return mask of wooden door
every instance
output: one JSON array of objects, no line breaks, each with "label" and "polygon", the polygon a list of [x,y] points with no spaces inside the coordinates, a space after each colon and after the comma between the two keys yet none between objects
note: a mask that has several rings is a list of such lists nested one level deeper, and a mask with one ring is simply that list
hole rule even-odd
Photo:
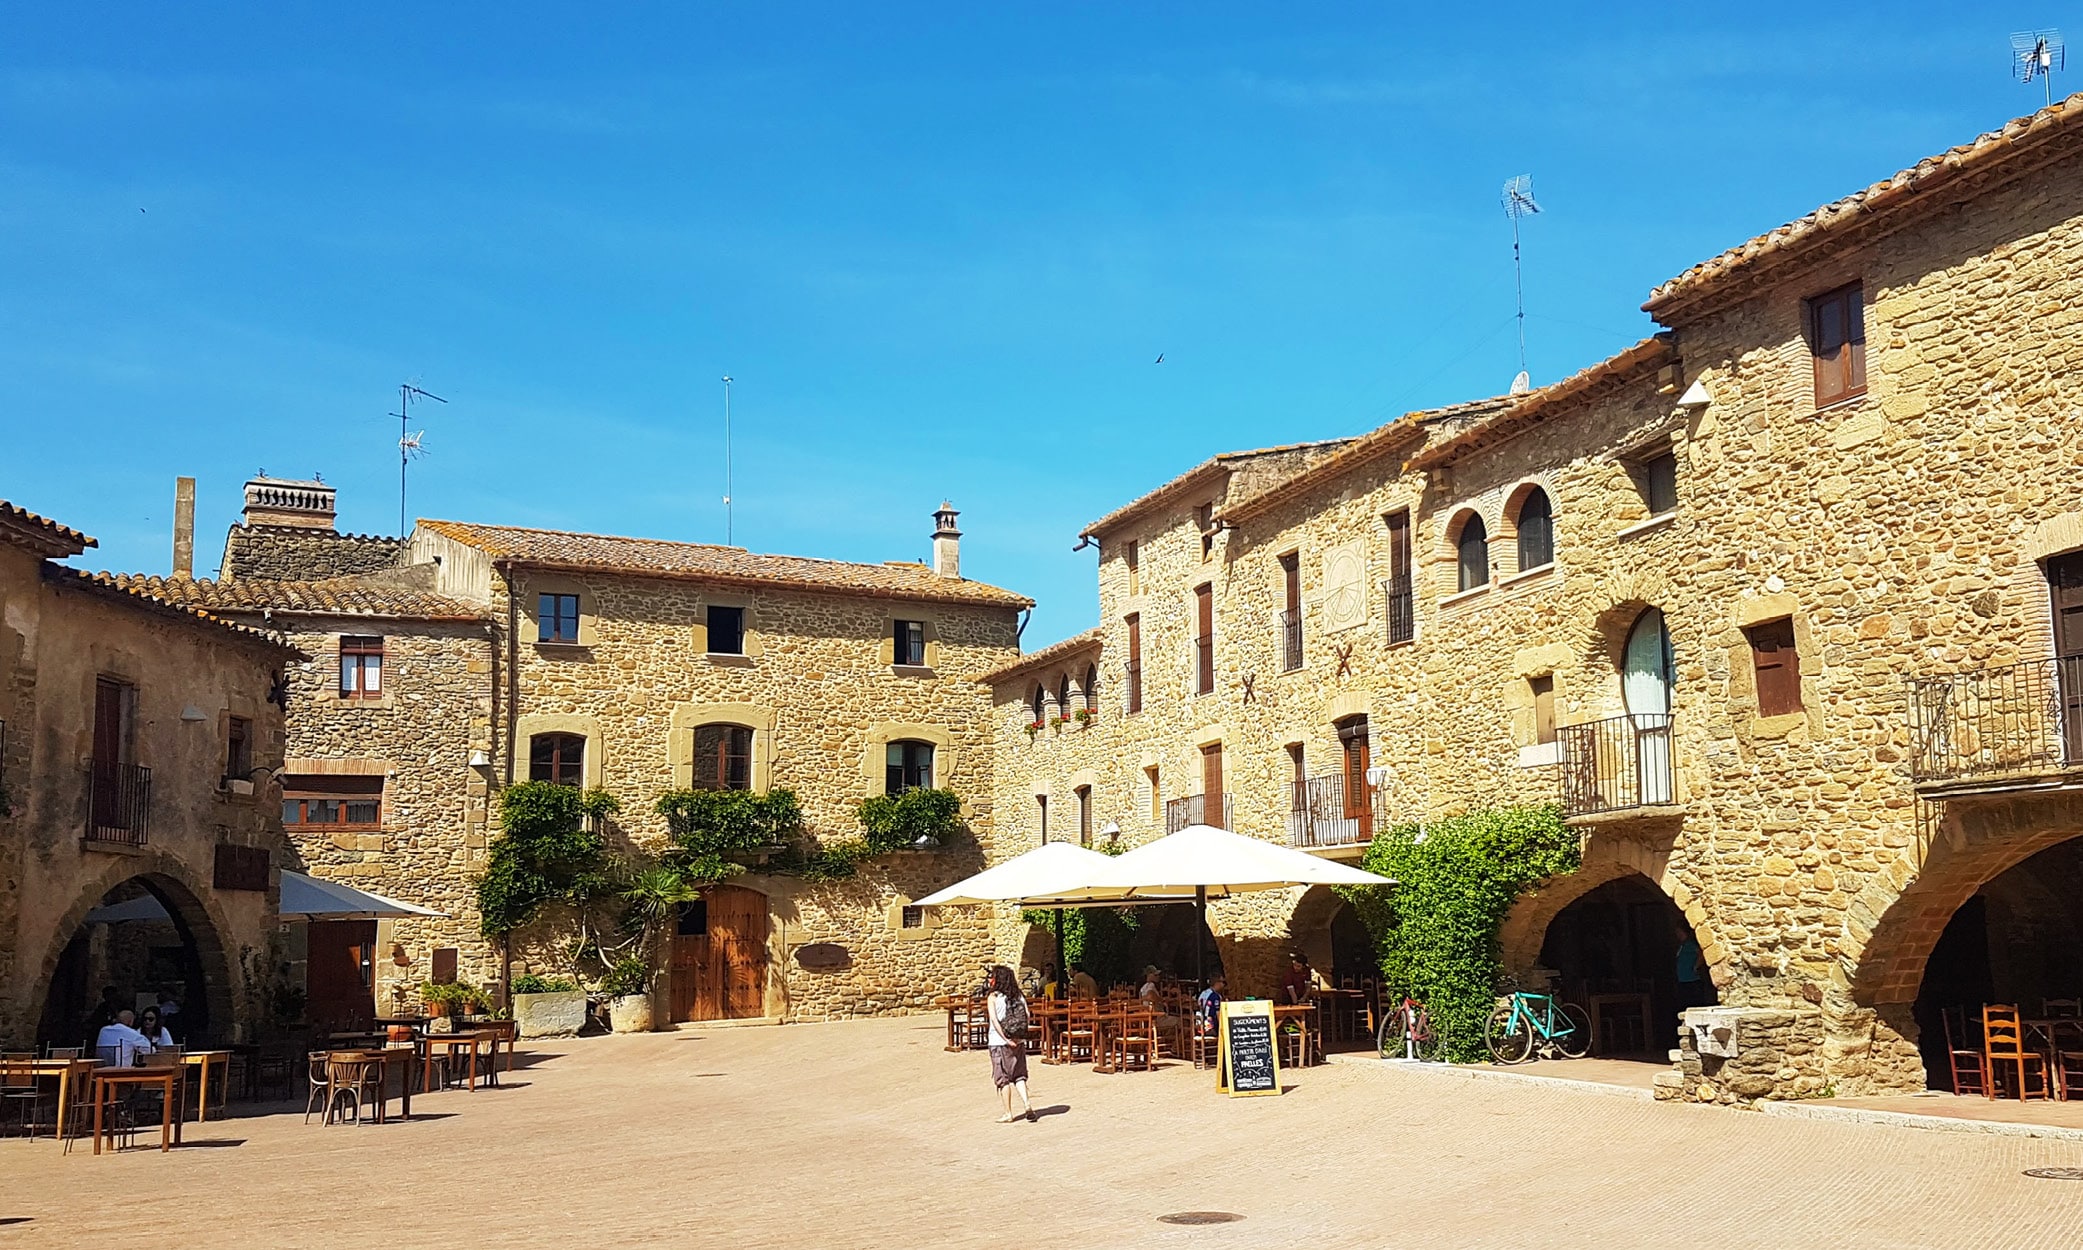
[{"label": "wooden door", "polygon": [[1223,749],[1220,743],[1208,745],[1202,749],[1203,769],[1203,794],[1204,798],[1202,818],[1203,823],[1220,828],[1228,828],[1228,822],[1224,817]]},{"label": "wooden door", "polygon": [[2083,763],[2083,551],[2054,558],[2047,565],[2051,606],[2065,763]]},{"label": "wooden door", "polygon": [[308,923],[306,981],[308,1017],[322,1030],[364,1027],[374,1016],[373,976],[377,923],[373,920],[353,921],[315,921]]},{"label": "wooden door", "polygon": [[1372,762],[1367,721],[1363,716],[1340,727],[1345,818],[1356,821],[1358,835],[1364,839],[1372,837],[1372,812],[1367,775]]},{"label": "wooden door", "polygon": [[768,918],[767,901],[763,893],[724,884],[705,891],[703,899],[684,908],[673,946],[673,1020],[753,1019],[764,1015]]}]

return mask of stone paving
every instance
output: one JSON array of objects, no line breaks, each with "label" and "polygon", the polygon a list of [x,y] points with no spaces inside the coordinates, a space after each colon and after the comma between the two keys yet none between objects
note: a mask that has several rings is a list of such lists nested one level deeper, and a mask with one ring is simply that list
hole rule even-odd
[{"label": "stone paving", "polygon": [[[249,1114],[191,1129],[188,1149],[62,1156],[52,1142],[0,1141],[0,1247],[109,1244],[121,1237],[232,1247],[433,1245],[679,1244],[801,1248],[914,1245],[1601,1247],[1688,1245],[1912,1247],[2076,1246],[2083,1223],[2083,1183],[2027,1179],[2029,1166],[2083,1166],[2083,1144],[1794,1119],[1641,1100],[1557,1083],[1468,1079],[1351,1059],[1289,1075],[1284,1097],[1227,1101],[1186,1065],[1129,1076],[1034,1065],[1039,1122],[1000,1126],[982,1055],[943,1053],[939,1018],[894,1018],[835,1024],[699,1029],[544,1046],[500,1091],[448,1092],[415,1101],[415,1122],[366,1128],[303,1126],[297,1113]],[[1178,1228],[1157,1217],[1187,1210],[1237,1213],[1237,1223]]]}]

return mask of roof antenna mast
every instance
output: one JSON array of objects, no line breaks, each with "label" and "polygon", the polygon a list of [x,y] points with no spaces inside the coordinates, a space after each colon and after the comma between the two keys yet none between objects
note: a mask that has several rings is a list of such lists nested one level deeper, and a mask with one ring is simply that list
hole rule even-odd
[{"label": "roof antenna mast", "polygon": [[1501,199],[1504,210],[1511,223],[1513,238],[1513,251],[1517,305],[1518,360],[1520,368],[1511,385],[1510,394],[1523,394],[1531,389],[1527,363],[1524,327],[1525,318],[1523,288],[1523,274],[1519,222],[1521,218],[1542,211],[1532,195],[1530,175],[1519,175],[1508,180],[1504,185]]},{"label": "roof antenna mast", "polygon": [[408,536],[406,479],[409,460],[425,454],[424,439],[426,431],[408,432],[410,405],[415,399],[430,400],[445,404],[446,400],[408,382],[400,384],[400,413],[392,414],[400,419],[401,427],[399,443],[400,461],[400,500],[399,533],[401,538]]},{"label": "roof antenna mast", "polygon": [[2064,68],[2064,41],[2058,29],[2049,28],[2011,34],[2013,74],[2022,83],[2029,85],[2036,77],[2043,80],[2046,103],[2051,106],[2052,98],[2051,78],[2054,71]]},{"label": "roof antenna mast", "polygon": [[733,471],[730,406],[731,390],[733,379],[729,374],[721,378],[724,390],[724,432],[726,468],[726,489],[722,500],[726,507],[726,545],[734,545]]}]

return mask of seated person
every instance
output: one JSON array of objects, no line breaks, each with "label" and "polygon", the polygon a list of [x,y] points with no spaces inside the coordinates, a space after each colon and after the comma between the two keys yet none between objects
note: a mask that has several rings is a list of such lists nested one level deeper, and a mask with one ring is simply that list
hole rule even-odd
[{"label": "seated person", "polygon": [[1056,965],[1052,963],[1046,967],[1041,987],[1040,997],[1052,1000],[1062,997],[1063,989]]},{"label": "seated person", "polygon": [[1209,1033],[1215,1032],[1226,988],[1226,978],[1218,972],[1211,980],[1207,988],[1203,989],[1197,997],[1196,1024],[1200,1032]]},{"label": "seated person", "polygon": [[148,1044],[150,1051],[173,1049],[175,1042],[170,1032],[164,1025],[161,1009],[156,1006],[148,1006],[139,1014],[137,1028]]},{"label": "seated person", "polygon": [[1140,1002],[1157,1010],[1156,1025],[1160,1032],[1177,1035],[1182,1024],[1181,1017],[1162,1011],[1159,1002],[1161,972],[1155,965],[1148,965],[1144,971],[1143,982],[1138,992]]},{"label": "seated person", "polygon": [[1099,988],[1096,981],[1082,966],[1074,965],[1071,980],[1071,997],[1095,999],[1099,996]]},{"label": "seated person", "polygon": [[151,1042],[134,1027],[135,1015],[130,1009],[122,1009],[117,1013],[115,1021],[101,1028],[96,1039],[96,1057],[104,1063],[119,1067],[131,1067],[136,1065],[138,1055],[151,1052]]}]

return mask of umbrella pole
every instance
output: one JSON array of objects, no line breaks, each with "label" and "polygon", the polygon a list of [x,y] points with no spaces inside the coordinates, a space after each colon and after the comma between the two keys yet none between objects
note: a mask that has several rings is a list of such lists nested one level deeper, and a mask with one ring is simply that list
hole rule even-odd
[{"label": "umbrella pole", "polygon": [[1206,929],[1205,921],[1206,905],[1206,886],[1197,886],[1195,891],[1196,927],[1193,937],[1196,948],[1196,977],[1199,988],[1206,989],[1205,963]]},{"label": "umbrella pole", "polygon": [[1059,907],[1054,913],[1056,981],[1059,994],[1069,997],[1062,987],[1068,986],[1068,973],[1064,959],[1063,909]]}]

